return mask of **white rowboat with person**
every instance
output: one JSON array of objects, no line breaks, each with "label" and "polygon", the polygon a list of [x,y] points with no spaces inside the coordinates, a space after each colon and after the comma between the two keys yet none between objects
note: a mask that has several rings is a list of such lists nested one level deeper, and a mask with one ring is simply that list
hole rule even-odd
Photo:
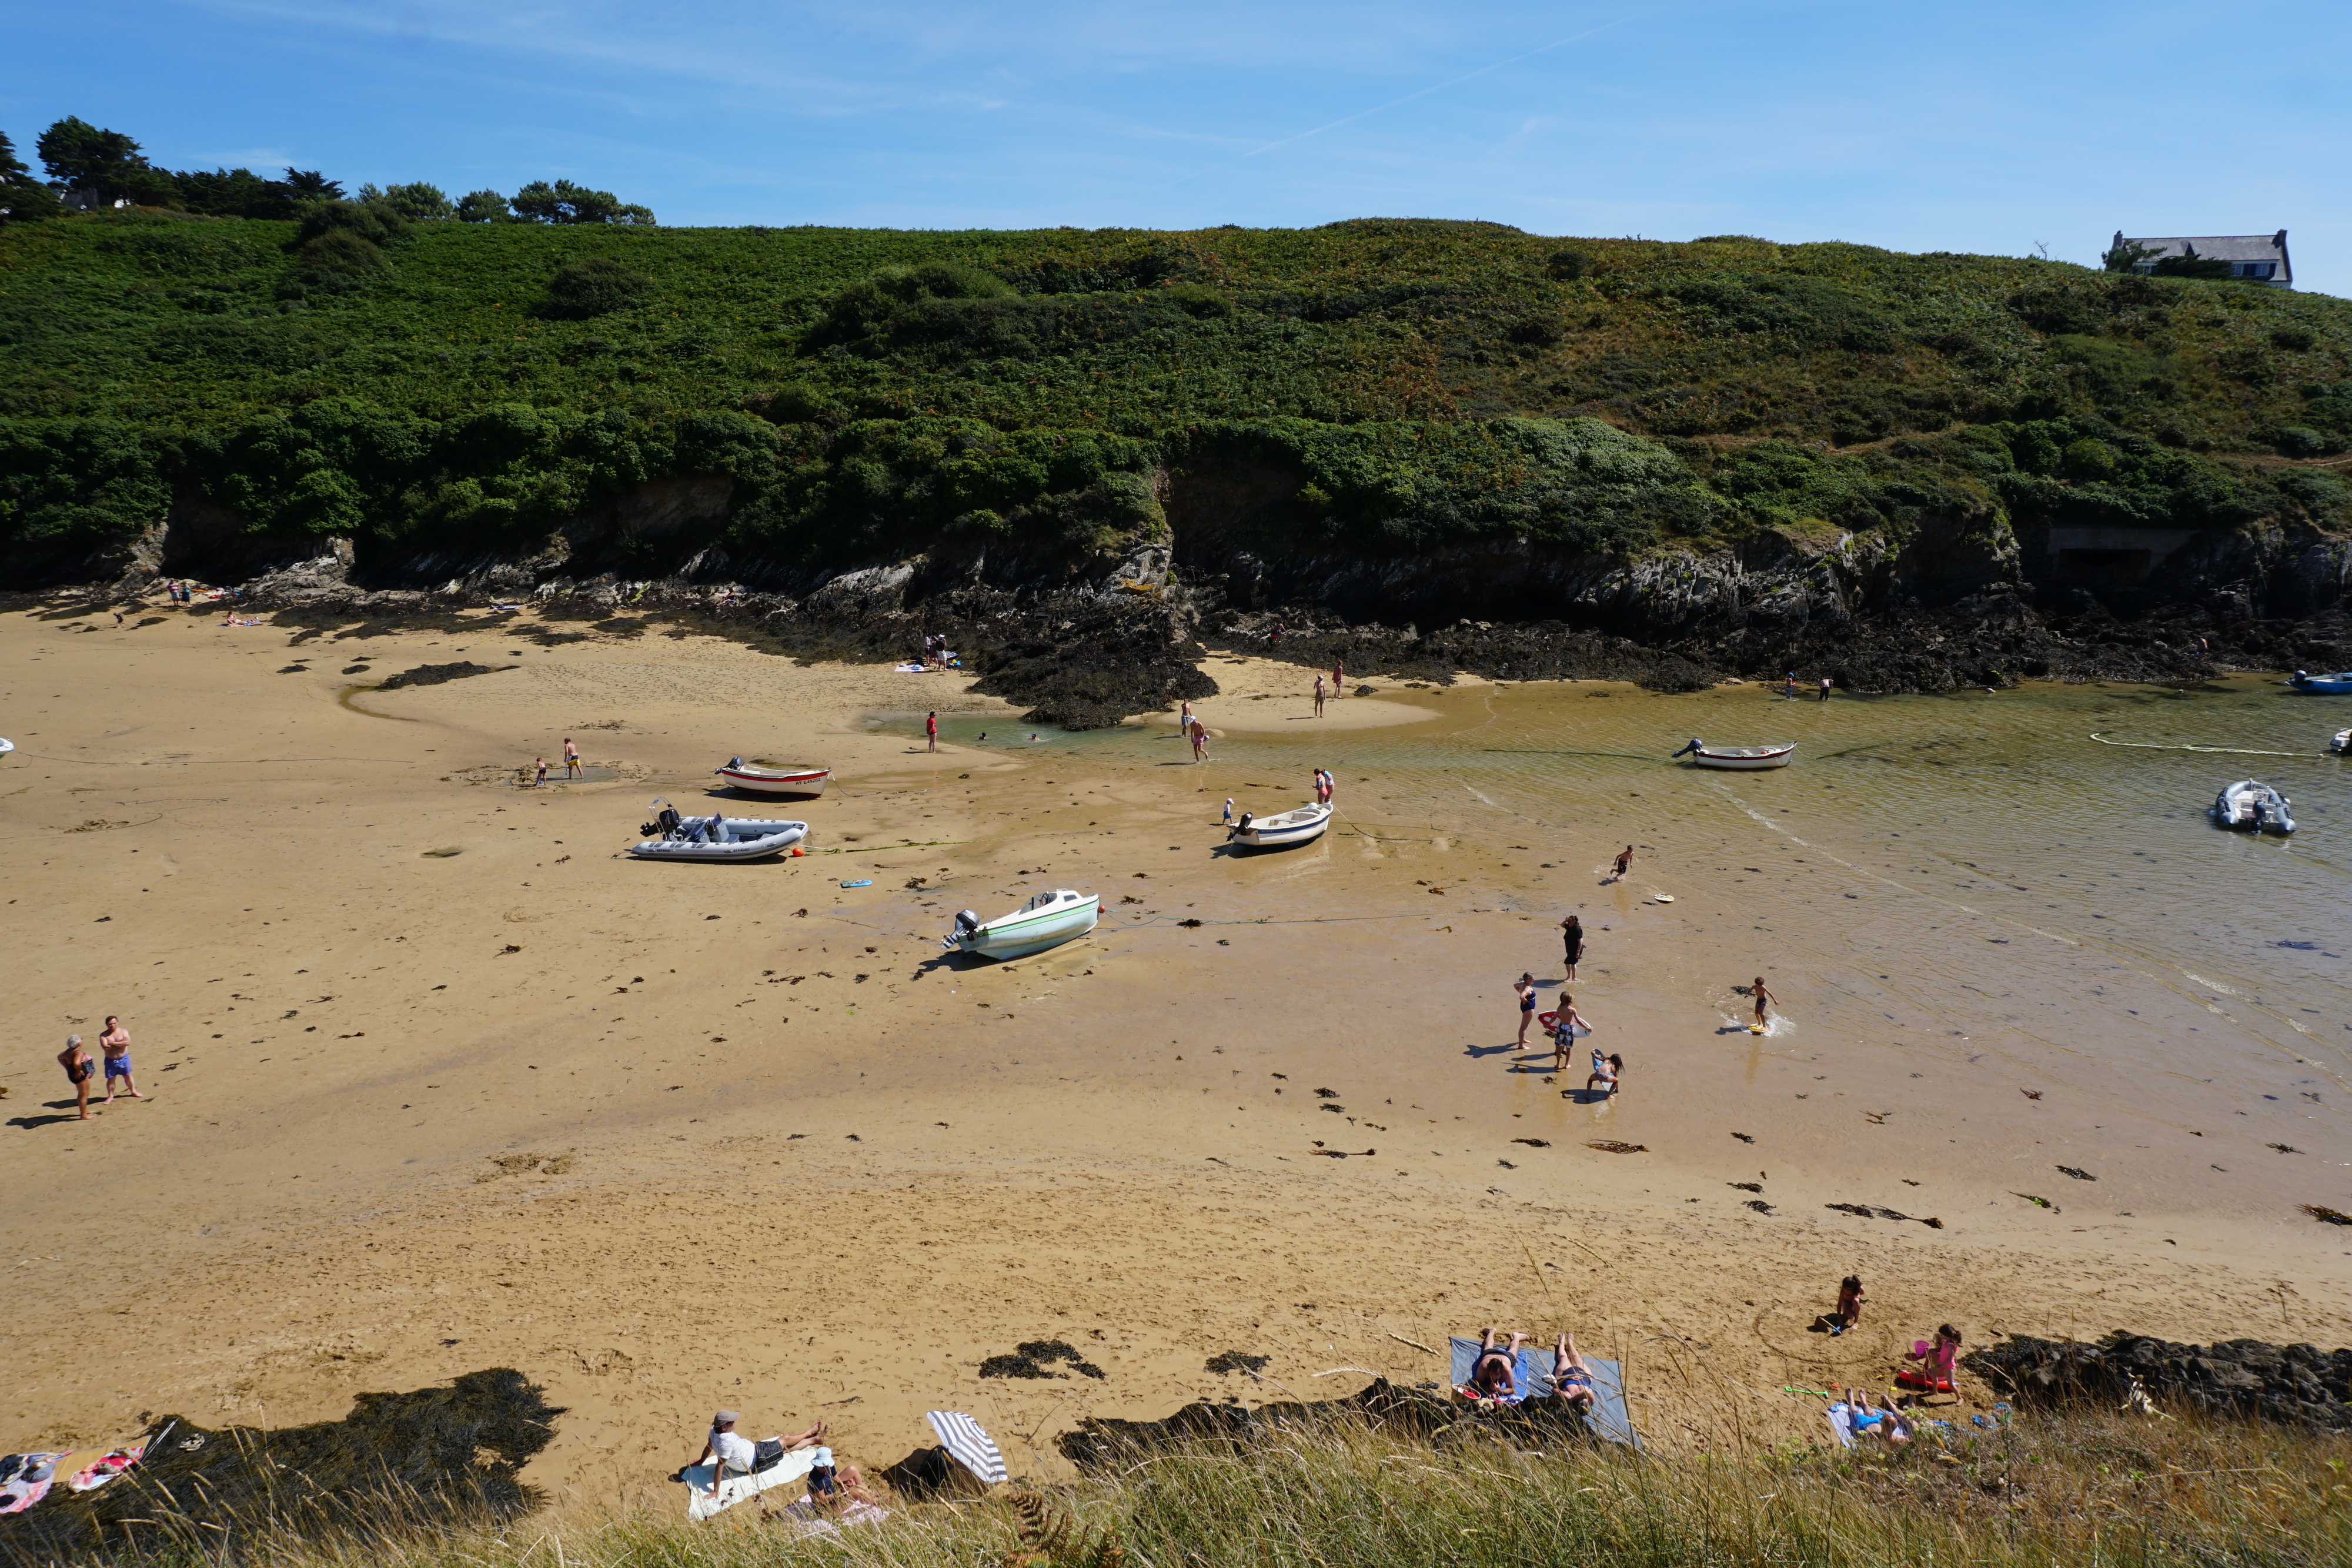
[{"label": "white rowboat with person", "polygon": [[965,952],[1001,960],[1023,956],[1065,943],[1091,932],[1098,922],[1101,896],[1064,889],[1036,894],[1017,911],[983,924],[973,911],[964,910],[956,916],[954,930],[941,942],[945,950]]},{"label": "white rowboat with person", "polygon": [[1314,803],[1263,818],[1245,812],[1229,831],[1229,841],[1245,847],[1265,849],[1288,847],[1308,842],[1322,836],[1328,828],[1333,808],[1324,803]]},{"label": "white rowboat with person", "polygon": [[1697,767],[1730,770],[1760,770],[1787,767],[1796,748],[1795,743],[1775,744],[1745,747],[1711,747],[1694,737],[1685,747],[1674,754],[1676,758],[1689,754]]},{"label": "white rowboat with person", "polygon": [[714,772],[737,789],[761,795],[814,797],[823,795],[830,777],[830,768],[812,766],[783,764],[763,759],[746,760],[739,756]]},{"label": "white rowboat with person", "polygon": [[2274,788],[2258,780],[2246,779],[2226,786],[2219,794],[2211,812],[2220,826],[2262,832],[2292,833],[2296,828],[2290,812],[2291,802]]}]

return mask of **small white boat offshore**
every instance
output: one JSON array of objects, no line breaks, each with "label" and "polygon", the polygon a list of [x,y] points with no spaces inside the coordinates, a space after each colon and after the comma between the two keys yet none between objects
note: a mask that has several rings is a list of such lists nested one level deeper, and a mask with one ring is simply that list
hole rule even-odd
[{"label": "small white boat offshore", "polygon": [[1055,890],[1035,894],[1018,910],[983,924],[973,911],[966,910],[957,915],[953,930],[942,942],[944,950],[966,952],[1001,960],[1027,956],[1087,935],[1097,926],[1102,898],[1071,890]]},{"label": "small white boat offshore", "polygon": [[2320,695],[2352,695],[2352,671],[2314,676],[2298,669],[2287,684],[2300,691]]},{"label": "small white boat offshore", "polygon": [[1757,747],[1709,747],[1695,737],[1685,747],[1674,754],[1676,758],[1688,754],[1697,767],[1730,770],[1759,770],[1781,768],[1789,764],[1796,748],[1795,743],[1778,743]]},{"label": "small white boat offshore", "polygon": [[1289,847],[1312,841],[1327,832],[1333,810],[1328,804],[1315,803],[1263,818],[1245,811],[1229,831],[1229,841],[1246,847],[1264,849]]},{"label": "small white boat offshore", "polygon": [[761,795],[814,797],[823,795],[830,778],[830,768],[811,766],[784,764],[764,759],[747,760],[738,756],[714,772],[737,789]]},{"label": "small white boat offshore", "polygon": [[2330,750],[2338,755],[2352,755],[2352,727],[2336,733],[2330,742]]},{"label": "small white boat offshore", "polygon": [[2217,798],[2212,812],[2219,826],[2261,832],[2292,833],[2296,828],[2290,812],[2291,802],[2271,785],[2247,779],[2225,787]]},{"label": "small white boat offshore", "polygon": [[664,806],[656,821],[640,830],[651,835],[627,851],[635,858],[689,861],[748,861],[784,852],[806,838],[808,824],[803,821],[708,816],[681,817],[674,809]]}]

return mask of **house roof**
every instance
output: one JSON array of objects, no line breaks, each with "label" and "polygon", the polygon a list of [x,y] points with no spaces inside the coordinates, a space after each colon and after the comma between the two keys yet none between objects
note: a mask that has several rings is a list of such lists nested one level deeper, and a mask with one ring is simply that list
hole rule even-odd
[{"label": "house roof", "polygon": [[2117,231],[2116,244],[2142,246],[2157,253],[2151,259],[2184,255],[2192,249],[2200,258],[2229,262],[2264,261],[2278,263],[2281,278],[2292,278],[2284,228],[2271,235],[2189,236],[2126,236]]}]

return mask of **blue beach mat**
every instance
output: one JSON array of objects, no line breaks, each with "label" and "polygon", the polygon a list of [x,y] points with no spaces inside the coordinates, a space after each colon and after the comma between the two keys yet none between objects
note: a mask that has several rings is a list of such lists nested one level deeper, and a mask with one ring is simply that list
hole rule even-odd
[{"label": "blue beach mat", "polygon": [[[1592,1435],[1640,1450],[1643,1445],[1631,1421],[1625,1399],[1621,1364],[1587,1354],[1583,1358],[1591,1376],[1596,1401],[1584,1418]],[[1553,1360],[1551,1350],[1523,1347],[1517,1358],[1517,1381],[1528,1398],[1545,1398],[1555,1393],[1549,1370]],[[1457,1387],[1467,1384],[1482,1349],[1480,1342],[1449,1335],[1451,1383]]]}]

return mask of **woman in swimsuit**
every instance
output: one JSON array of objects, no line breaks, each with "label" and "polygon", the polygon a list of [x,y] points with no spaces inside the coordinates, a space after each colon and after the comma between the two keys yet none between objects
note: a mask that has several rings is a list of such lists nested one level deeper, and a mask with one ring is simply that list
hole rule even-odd
[{"label": "woman in swimsuit", "polygon": [[1589,1368],[1577,1351],[1571,1335],[1563,1331],[1556,1343],[1553,1381],[1556,1393],[1564,1402],[1580,1410],[1591,1410],[1597,1403],[1597,1396]]},{"label": "woman in swimsuit", "polygon": [[77,1090],[79,1119],[90,1120],[89,1105],[89,1084],[94,1073],[94,1062],[83,1048],[81,1036],[77,1034],[69,1036],[65,1049],[58,1054],[58,1061],[68,1073],[69,1082]]},{"label": "woman in swimsuit", "polygon": [[1524,972],[1513,988],[1519,1002],[1519,1025],[1517,1046],[1523,1051],[1527,1045],[1526,1037],[1529,1024],[1536,1015],[1538,1001],[1531,972]]},{"label": "woman in swimsuit", "polygon": [[1585,1090],[1588,1093],[1596,1084],[1603,1084],[1607,1087],[1603,1099],[1613,1098],[1620,1090],[1620,1077],[1623,1065],[1622,1056],[1614,1054],[1604,1055],[1596,1049],[1592,1053],[1591,1069]]}]

